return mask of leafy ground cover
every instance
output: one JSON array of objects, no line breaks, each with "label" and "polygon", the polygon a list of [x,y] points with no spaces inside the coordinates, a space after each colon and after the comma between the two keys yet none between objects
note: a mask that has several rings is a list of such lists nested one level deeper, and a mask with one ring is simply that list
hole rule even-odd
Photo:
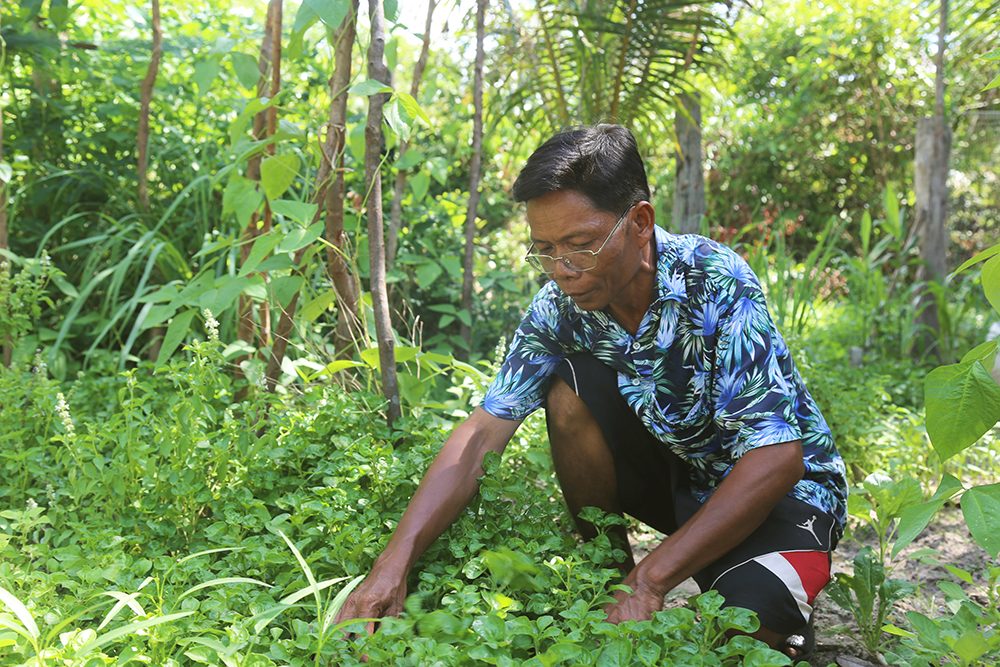
[{"label": "leafy ground cover", "polygon": [[[479,498],[417,565],[404,616],[384,622],[378,634],[348,637],[332,621],[341,602],[375,559],[448,429],[480,392],[490,369],[454,377],[448,401],[414,411],[391,433],[377,416],[381,398],[363,390],[315,383],[294,394],[255,393],[237,403],[220,342],[211,336],[188,349],[189,358],[158,369],[147,365],[122,373],[99,365],[69,384],[51,380],[43,363],[0,371],[0,462],[5,506],[0,521],[0,665],[209,664],[242,665],[358,664],[366,655],[373,664],[623,665],[688,664],[791,665],[786,657],[744,637],[728,640],[728,632],[753,630],[757,621],[748,611],[721,608],[720,597],[682,587],[651,622],[609,625],[600,611],[619,575],[600,566],[615,557],[609,539],[578,543],[552,475],[541,418],[525,423],[501,461],[488,458]],[[956,657],[955,664],[986,664],[997,655],[997,571],[951,514],[885,568],[871,560],[870,600],[887,606],[877,625],[877,654],[895,664],[917,664],[941,648],[919,643],[921,623],[938,628],[938,643],[954,647],[971,626],[989,642],[971,661]],[[927,478],[934,451],[906,440],[923,438],[907,382],[888,385],[887,374],[845,365],[828,338],[838,336],[833,317],[829,328],[801,341],[803,365],[811,385],[829,392],[829,417],[857,466],[886,465],[900,478]],[[820,604],[820,660],[873,657],[859,641],[860,612],[841,611],[827,594]],[[858,554],[881,542],[863,504],[854,503],[852,531],[835,564],[842,577],[859,576]],[[879,574],[912,579],[895,598],[874,581]],[[986,470],[996,470],[985,449],[970,454]],[[864,457],[873,432],[883,433],[878,453]],[[650,538],[636,533],[637,556]],[[854,495],[876,498],[864,485]]]}]

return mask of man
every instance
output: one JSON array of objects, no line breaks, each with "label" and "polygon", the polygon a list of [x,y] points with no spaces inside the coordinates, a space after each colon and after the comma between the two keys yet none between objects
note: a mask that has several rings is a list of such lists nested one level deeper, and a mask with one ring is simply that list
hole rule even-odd
[{"label": "man", "polygon": [[[698,235],[672,235],[655,225],[645,170],[632,134],[622,126],[598,125],[559,133],[535,150],[514,185],[514,198],[525,203],[532,242],[525,259],[552,278],[536,295],[481,406],[453,432],[425,476],[392,537],[367,578],[345,603],[339,618],[381,617],[401,612],[409,569],[432,541],[451,524],[475,494],[485,452],[502,452],[522,420],[544,405],[556,475],[578,528],[587,539],[597,532],[577,515],[586,505],[634,516],[668,537],[636,566],[629,554],[623,566],[631,593],[618,592],[606,611],[611,622],[647,619],[662,606],[665,593],[692,575],[703,589],[716,588],[730,604],[756,610],[763,626],[755,636],[780,649],[789,636],[806,634],[814,597],[830,578],[830,553],[842,532],[846,507],[845,470],[826,423],[806,389],[766,309],[759,282],[746,263],[731,250]],[[616,538],[627,547],[627,535],[623,526]]]}]

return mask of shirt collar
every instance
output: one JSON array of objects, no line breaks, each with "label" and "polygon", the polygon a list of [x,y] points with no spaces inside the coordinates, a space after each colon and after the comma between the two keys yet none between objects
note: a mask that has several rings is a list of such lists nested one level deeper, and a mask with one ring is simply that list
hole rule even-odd
[{"label": "shirt collar", "polygon": [[655,303],[661,303],[669,300],[680,301],[686,300],[686,286],[683,273],[674,270],[677,256],[676,236],[668,232],[660,226],[654,226],[657,255],[657,270],[656,274],[657,296]]}]

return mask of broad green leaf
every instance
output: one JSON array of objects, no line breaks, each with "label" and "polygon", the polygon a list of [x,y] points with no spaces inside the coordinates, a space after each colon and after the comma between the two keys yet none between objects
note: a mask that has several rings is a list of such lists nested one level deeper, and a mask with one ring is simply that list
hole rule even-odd
[{"label": "broad green leaf", "polygon": [[319,17],[307,2],[301,3],[293,21],[292,36],[292,42],[297,38],[301,39],[301,34],[315,23],[320,20]]},{"label": "broad green leaf", "polygon": [[332,29],[337,29],[347,15],[350,8],[350,0],[304,0],[303,4],[308,6],[319,18],[322,22]]},{"label": "broad green leaf", "polygon": [[860,234],[863,254],[867,255],[870,245],[870,240],[872,228],[872,219],[869,211],[865,210],[862,215]]},{"label": "broad green leaf", "polygon": [[968,665],[973,663],[991,649],[990,645],[979,630],[975,629],[969,629],[964,632],[954,645],[954,651],[961,660],[963,665]]},{"label": "broad green leaf", "polygon": [[471,327],[471,317],[469,311],[465,309],[461,309],[456,312],[456,314],[459,320],[468,327]]},{"label": "broad green leaf", "polygon": [[416,149],[410,148],[395,162],[394,167],[401,170],[407,170],[419,164],[424,158],[424,153]]},{"label": "broad green leaf", "polygon": [[900,219],[899,204],[894,185],[889,183],[884,194],[884,201],[886,212],[886,224],[893,236],[899,239],[902,238],[902,232]]},{"label": "broad green leaf", "polygon": [[959,362],[962,363],[978,360],[983,361],[987,368],[991,368],[994,363],[994,356],[998,348],[998,340],[995,339],[981,343],[965,354]]},{"label": "broad green leaf", "polygon": [[235,303],[237,297],[251,284],[252,279],[246,277],[230,276],[222,276],[216,283],[215,289],[205,293],[199,300],[199,305],[210,310],[216,316],[224,312]]},{"label": "broad green leaf", "polygon": [[260,78],[260,73],[257,59],[250,55],[235,51],[229,54],[231,63],[237,79],[243,87],[248,89],[256,87]]},{"label": "broad green leaf", "polygon": [[978,253],[959,266],[951,275],[953,276],[958,274],[976,264],[984,261],[996,255],[1000,254],[1000,244],[997,244]]},{"label": "broad green leaf", "polygon": [[299,275],[286,275],[271,280],[270,287],[274,295],[276,303],[283,308],[288,307],[292,299],[300,290],[304,281],[303,277]]},{"label": "broad green leaf", "polygon": [[631,665],[632,649],[631,643],[626,639],[622,638],[617,638],[606,644],[600,654],[598,655],[596,663],[597,667],[628,667]]},{"label": "broad green leaf", "polygon": [[299,157],[293,153],[285,153],[267,157],[261,163],[261,181],[264,188],[265,196],[272,201],[276,199],[286,192],[293,182],[298,172],[300,164]]},{"label": "broad green leaf", "polygon": [[312,223],[318,208],[316,204],[309,202],[303,202],[291,200],[279,199],[271,202],[271,210],[277,214],[299,223],[304,226],[308,226]]},{"label": "broad green leaf", "polygon": [[189,309],[175,316],[168,326],[156,361],[157,365],[161,365],[167,361],[181,343],[186,336],[189,330],[191,322],[198,310],[193,309]]},{"label": "broad green leaf", "polygon": [[981,92],[984,92],[996,88],[1000,87],[1000,75],[996,76]]},{"label": "broad green leaf", "polygon": [[436,262],[430,261],[417,267],[415,271],[417,283],[421,288],[426,289],[443,273],[443,268]]},{"label": "broad green leaf", "polygon": [[397,97],[401,106],[411,118],[415,119],[419,118],[429,127],[431,123],[430,119],[426,113],[417,102],[414,97],[407,93],[403,92],[398,92]]},{"label": "broad green leaf", "polygon": [[309,322],[315,321],[336,299],[336,292],[331,288],[323,291],[318,295],[303,306],[299,314],[302,319]]},{"label": "broad green leaf", "polygon": [[199,91],[199,95],[202,95],[208,91],[213,81],[218,75],[221,68],[218,60],[214,59],[200,61],[195,66],[192,80],[197,86]]},{"label": "broad green leaf", "polygon": [[928,501],[907,507],[902,510],[897,528],[897,539],[892,551],[893,558],[905,547],[911,543],[924,529],[938,510],[962,488],[961,483],[954,477],[949,474],[945,474],[937,490]]},{"label": "broad green leaf", "polygon": [[0,601],[9,608],[24,627],[24,628],[33,639],[37,640],[39,636],[39,630],[35,621],[25,605],[15,596],[4,588],[0,587]]},{"label": "broad green leaf", "polygon": [[995,559],[1000,553],[1000,484],[994,484],[983,486],[973,487],[964,493],[961,499],[961,505],[964,517],[971,533],[976,542],[982,547]]},{"label": "broad green leaf", "polygon": [[354,85],[349,89],[349,93],[364,96],[368,96],[379,93],[392,93],[392,88],[381,82],[373,79],[369,79]]},{"label": "broad green leaf", "polygon": [[223,194],[223,214],[234,213],[241,229],[246,228],[253,214],[259,207],[263,200],[263,196],[254,181],[234,173],[229,180]]},{"label": "broad green leaf", "polygon": [[255,241],[247,258],[241,267],[239,274],[241,276],[245,276],[254,271],[267,255],[281,242],[284,237],[277,229],[272,229],[271,231],[258,237]]},{"label": "broad green leaf", "polygon": [[367,364],[351,360],[336,360],[329,363],[320,371],[308,378],[311,381],[324,376],[332,375],[342,370],[350,368],[364,367]]},{"label": "broad green leaf", "polygon": [[194,614],[196,611],[185,611],[135,622],[110,631],[79,647],[75,654],[77,658],[81,658],[121,637],[140,632],[154,626],[175,621]]},{"label": "broad green leaf", "polygon": [[324,229],[324,224],[322,221],[314,224],[307,228],[294,228],[288,231],[276,248],[276,252],[293,252],[312,243],[321,236]]},{"label": "broad green leaf", "polygon": [[983,267],[981,275],[981,281],[987,299],[993,307],[996,312],[1000,314],[1000,254],[988,260]]},{"label": "broad green leaf", "polygon": [[908,638],[914,638],[918,636],[913,633],[892,624],[886,624],[880,629],[884,632],[896,636]]},{"label": "broad green leaf", "polygon": [[925,377],[925,399],[927,432],[935,449],[944,461],[973,444],[1000,420],[1000,387],[980,360],[937,367]]},{"label": "broad green leaf", "polygon": [[428,192],[430,181],[429,175],[426,172],[422,171],[412,175],[409,180],[410,187],[413,194],[413,199],[415,203],[422,201]]},{"label": "broad green leaf", "polygon": [[384,0],[384,16],[387,21],[396,21],[398,17],[398,0]]},{"label": "broad green leaf", "polygon": [[408,141],[412,133],[412,119],[401,107],[397,98],[393,97],[385,106],[383,111],[385,120],[395,135],[404,141]]}]

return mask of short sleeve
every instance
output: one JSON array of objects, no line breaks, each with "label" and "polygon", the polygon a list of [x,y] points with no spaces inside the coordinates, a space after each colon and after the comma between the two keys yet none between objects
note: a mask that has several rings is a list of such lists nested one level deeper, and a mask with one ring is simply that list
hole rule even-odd
[{"label": "short sleeve", "polygon": [[764,297],[759,286],[753,283],[741,283],[729,295],[723,296],[717,306],[721,313],[712,377],[711,395],[714,405],[714,420],[723,437],[724,446],[729,450],[734,461],[747,452],[759,447],[801,439],[802,435],[794,409],[796,392],[784,370],[782,357],[788,357],[784,344],[767,310]]},{"label": "short sleeve", "polygon": [[566,352],[556,334],[561,320],[556,302],[555,293],[551,283],[537,294],[515,333],[504,361],[498,373],[489,386],[481,406],[485,411],[499,418],[511,420],[522,420],[542,406],[550,378],[558,364],[565,358]]}]

